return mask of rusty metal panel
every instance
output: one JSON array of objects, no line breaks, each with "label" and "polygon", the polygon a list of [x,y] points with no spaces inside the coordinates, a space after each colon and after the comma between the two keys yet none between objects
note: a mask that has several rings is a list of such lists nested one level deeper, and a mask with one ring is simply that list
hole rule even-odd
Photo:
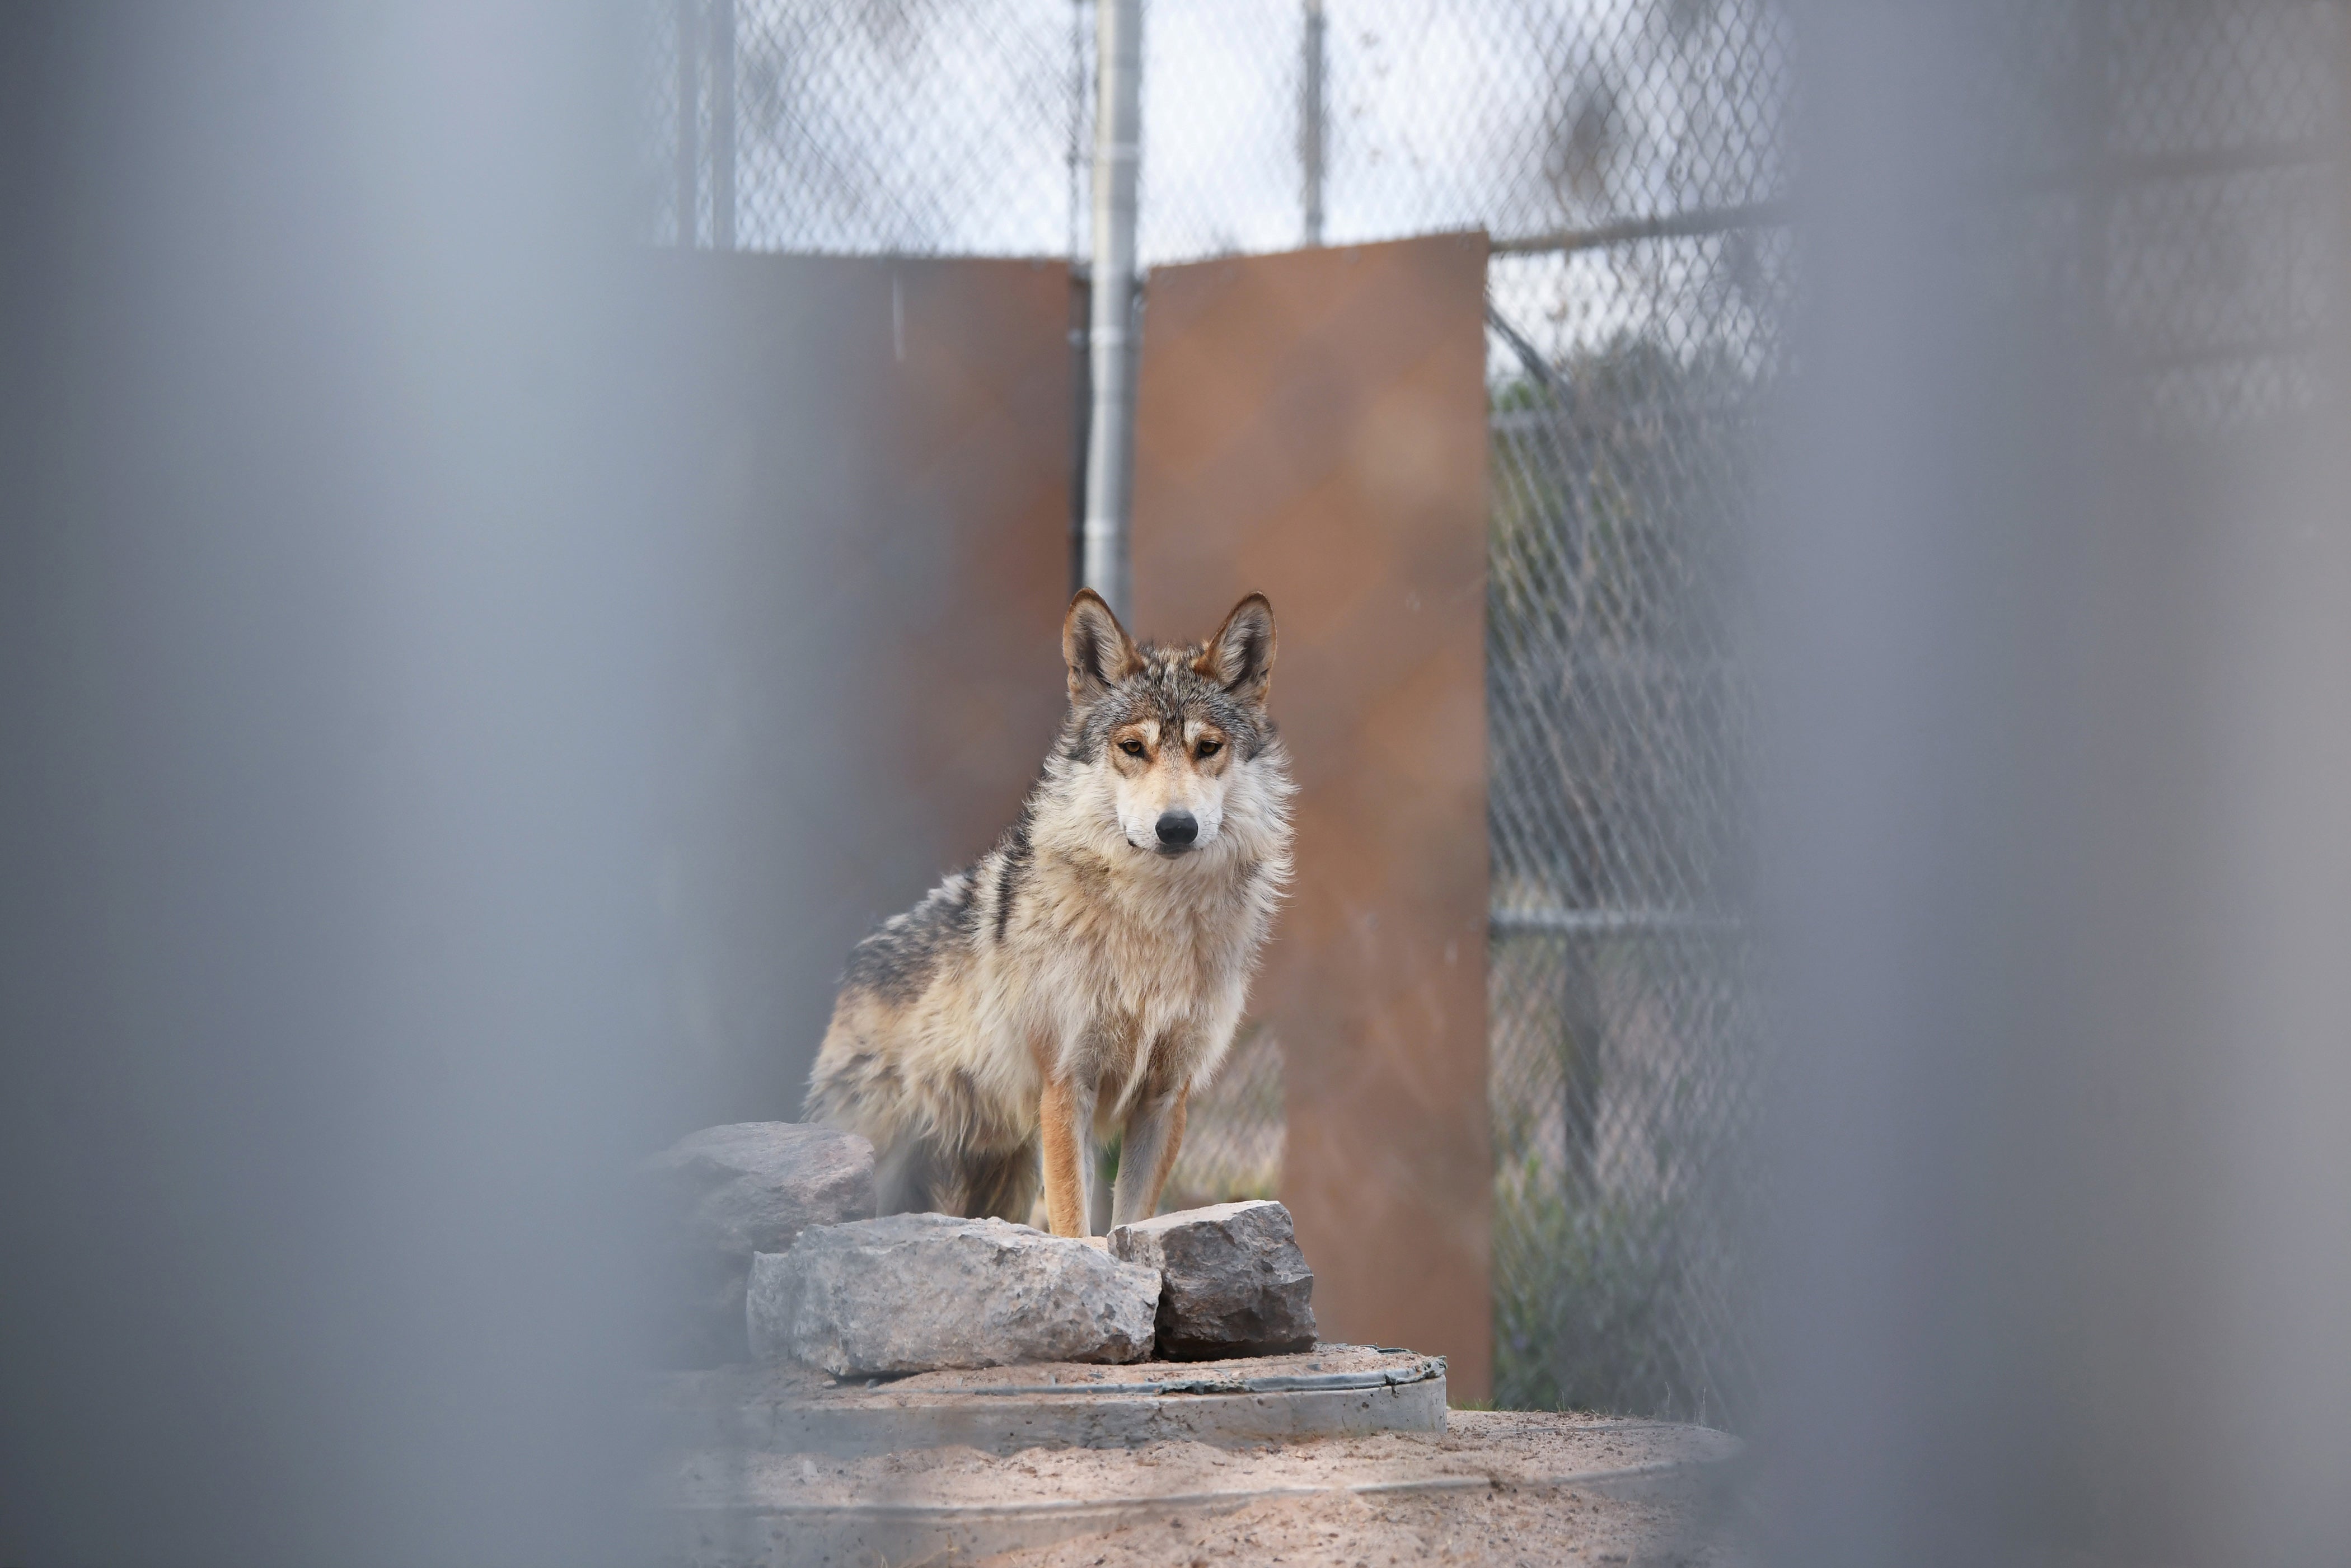
[{"label": "rusty metal panel", "polygon": [[1137,631],[1201,637],[1243,591],[1265,591],[1276,608],[1280,641],[1273,701],[1301,783],[1296,883],[1252,999],[1283,1045],[1289,1132],[1281,1187],[1317,1274],[1316,1312],[1327,1335],[1447,1354],[1457,1397],[1479,1400],[1490,1392],[1490,1164],[1487,1102],[1485,955],[1488,895],[1484,656],[1487,444],[1483,373],[1484,236],[1456,235],[1157,268],[1151,277],[1140,384],[1133,545]]},{"label": "rusty metal panel", "polygon": [[1059,634],[1068,591],[1074,375],[1068,337],[1072,282],[1061,262],[699,255],[657,258],[679,314],[669,326],[674,421],[686,429],[668,517],[696,625],[681,667],[664,673],[675,735],[660,768],[674,829],[660,899],[670,971],[664,1021],[704,1092],[694,1113],[704,1122],[795,1116],[846,953],[874,920],[909,906],[944,873],[978,854],[1012,819],[1051,741],[1065,701]]}]

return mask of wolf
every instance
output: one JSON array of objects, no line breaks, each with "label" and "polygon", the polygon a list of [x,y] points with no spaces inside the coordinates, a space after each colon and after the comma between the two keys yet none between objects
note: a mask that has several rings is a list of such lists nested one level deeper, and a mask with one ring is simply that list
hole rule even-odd
[{"label": "wolf", "polygon": [[[1135,644],[1102,599],[1084,590],[1070,604],[1061,631],[1069,706],[1057,737],[1017,819],[977,863],[946,877],[913,909],[884,921],[852,949],[810,1083],[806,1117],[865,1135],[876,1146],[879,1213],[923,1210],[1027,1220],[1040,1177],[1054,1234],[1086,1237],[1154,1214],[1180,1145],[1189,1097],[1217,1069],[1233,1040],[1253,970],[1291,873],[1291,783],[1286,754],[1267,707],[1277,641],[1272,608],[1261,593],[1243,598],[1203,644]],[[1106,1206],[1096,1186],[1097,1140],[1119,1136],[1118,1172]]]}]

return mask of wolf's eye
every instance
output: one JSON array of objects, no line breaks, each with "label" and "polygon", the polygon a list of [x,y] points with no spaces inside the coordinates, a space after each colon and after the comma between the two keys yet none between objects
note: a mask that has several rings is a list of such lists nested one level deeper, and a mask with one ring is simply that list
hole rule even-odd
[{"label": "wolf's eye", "polygon": [[1212,739],[1200,741],[1196,750],[1196,756],[1200,758],[1205,759],[1214,756],[1222,748],[1222,742]]},{"label": "wolf's eye", "polygon": [[1145,754],[1145,747],[1140,741],[1130,738],[1121,743],[1121,748],[1126,755],[1135,758],[1143,758]]}]

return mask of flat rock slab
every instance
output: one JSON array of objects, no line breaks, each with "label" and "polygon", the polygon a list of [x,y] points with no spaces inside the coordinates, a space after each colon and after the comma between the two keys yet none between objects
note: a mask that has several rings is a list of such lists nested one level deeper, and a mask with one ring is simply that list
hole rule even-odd
[{"label": "flat rock slab", "polygon": [[749,1346],[758,1360],[795,1359],[839,1377],[865,1377],[1027,1362],[1124,1363],[1150,1354],[1161,1283],[1155,1270],[1117,1260],[1104,1249],[998,1219],[966,1219],[934,1214],[904,1214],[806,1230],[786,1253],[755,1255],[747,1294]]},{"label": "flat rock slab", "polygon": [[1244,1446],[1384,1431],[1441,1432],[1447,1420],[1443,1359],[1364,1346],[1322,1343],[1310,1353],[1208,1363],[1033,1364],[988,1369],[943,1371],[887,1381],[846,1384],[791,1363],[663,1375],[653,1387],[664,1445],[677,1449],[743,1449],[846,1458],[951,1446],[999,1455],[1039,1447],[1126,1448],[1178,1438]]},{"label": "flat rock slab", "polygon": [[[656,1483],[661,1561],[684,1568],[971,1558],[1086,1538],[1071,1561],[1179,1564],[1196,1560],[1266,1562],[1278,1543],[1293,1562],[1350,1562],[1364,1554],[1348,1536],[1409,1508],[1424,1511],[1440,1541],[1492,1536],[1498,1511],[1517,1527],[1518,1550],[1495,1553],[1495,1561],[1667,1561],[1700,1544],[1719,1521],[1739,1440],[1703,1427],[1541,1414],[1455,1412],[1443,1433],[1388,1433],[1251,1448],[1170,1440],[1131,1450],[1031,1449],[1003,1458],[953,1447],[862,1458],[708,1450],[674,1456]],[[1294,1544],[1282,1537],[1291,1518],[1312,1521]],[[1382,1560],[1421,1560],[1437,1555],[1423,1540],[1416,1550]]]},{"label": "flat rock slab", "polygon": [[1117,1228],[1110,1235],[1110,1249],[1117,1258],[1159,1270],[1164,1283],[1155,1320],[1158,1354],[1176,1360],[1279,1354],[1311,1347],[1315,1340],[1311,1273],[1295,1239],[1294,1226],[1285,1205],[1259,1199],[1186,1210]]},{"label": "flat rock slab", "polygon": [[672,1279],[664,1351],[671,1364],[694,1368],[739,1362],[747,1356],[745,1298],[753,1254],[786,1250],[805,1228],[871,1218],[876,1207],[873,1150],[863,1137],[828,1127],[771,1122],[730,1124],[698,1130],[643,1164],[657,1209],[656,1223],[665,1239]]}]

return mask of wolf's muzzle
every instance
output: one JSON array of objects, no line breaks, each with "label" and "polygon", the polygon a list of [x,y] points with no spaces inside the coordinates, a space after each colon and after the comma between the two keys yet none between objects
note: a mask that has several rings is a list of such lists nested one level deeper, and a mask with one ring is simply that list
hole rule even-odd
[{"label": "wolf's muzzle", "polygon": [[1172,853],[1181,852],[1192,845],[1198,834],[1198,821],[1191,812],[1178,810],[1165,812],[1159,817],[1155,826],[1157,846],[1162,852]]}]

